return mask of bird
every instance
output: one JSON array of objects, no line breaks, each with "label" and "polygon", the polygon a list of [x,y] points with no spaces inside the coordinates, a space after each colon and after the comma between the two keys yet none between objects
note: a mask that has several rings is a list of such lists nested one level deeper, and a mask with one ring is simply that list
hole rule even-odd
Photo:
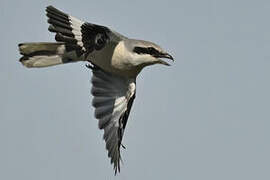
[{"label": "bird", "polygon": [[140,40],[129,38],[105,26],[82,21],[50,5],[46,9],[46,15],[48,19],[49,26],[48,30],[55,34],[55,38],[56,42],[28,42],[18,44],[19,51],[22,56],[19,61],[27,68],[39,68],[81,61],[86,62],[86,66],[92,71],[91,84],[92,82],[91,94],[93,95],[92,106],[95,108],[94,115],[98,122],[99,129],[104,130],[103,138],[105,141],[106,147],[115,175],[120,172],[120,166],[121,158],[120,149],[126,147],[121,143],[136,93],[136,78],[143,68],[155,64],[160,64],[170,66],[164,59],[174,60],[172,56],[158,45],[150,41]]}]

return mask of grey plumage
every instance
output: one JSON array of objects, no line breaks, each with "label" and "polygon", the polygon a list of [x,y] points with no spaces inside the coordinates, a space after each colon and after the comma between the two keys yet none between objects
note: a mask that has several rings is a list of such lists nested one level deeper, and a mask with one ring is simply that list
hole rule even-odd
[{"label": "grey plumage", "polygon": [[93,69],[92,84],[92,88],[91,92],[94,97],[92,104],[95,108],[95,116],[99,121],[99,128],[104,130],[104,135],[103,137],[106,142],[106,148],[108,151],[108,155],[111,159],[111,163],[115,163],[114,164],[115,173],[120,170],[120,159],[121,161],[120,149],[125,127],[129,114],[133,100],[131,100],[135,98],[135,79],[130,79],[119,76],[114,76],[101,70],[100,68],[95,68],[97,69]]},{"label": "grey plumage", "polygon": [[73,54],[67,51],[67,45],[63,43],[59,42],[60,43],[23,43],[19,44],[19,51],[24,56],[20,58],[20,62],[27,67],[31,68],[32,67],[46,67],[64,63],[75,62],[81,59],[79,58],[74,58],[74,54]]},{"label": "grey plumage", "polygon": [[122,145],[122,140],[127,122],[136,93],[136,77],[145,66],[156,64],[170,65],[165,61],[160,58],[174,59],[170,55],[159,46],[151,42],[140,40],[130,39],[112,30],[107,27],[82,21],[57,9],[50,5],[46,9],[49,26],[49,31],[55,33],[55,40],[58,42],[24,43],[19,44],[19,52],[23,55],[20,61],[23,65],[30,68],[41,67],[46,67],[61,64],[80,61],[85,61],[91,63],[87,65],[92,71],[92,88],[91,92],[94,97],[92,103],[95,110],[95,117],[99,120],[98,127],[104,130],[103,138],[106,143],[106,148],[113,164],[115,173],[120,172],[120,162],[121,160],[120,149]]}]

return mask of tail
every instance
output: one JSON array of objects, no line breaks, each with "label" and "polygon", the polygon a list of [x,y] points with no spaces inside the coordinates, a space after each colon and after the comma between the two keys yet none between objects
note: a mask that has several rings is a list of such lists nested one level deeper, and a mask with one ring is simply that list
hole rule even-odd
[{"label": "tail", "polygon": [[71,51],[69,50],[71,47],[63,42],[49,43],[51,42],[41,42],[39,43],[23,43],[19,44],[19,51],[24,56],[20,58],[20,62],[25,66],[29,68],[36,67],[46,67],[61,64],[72,62],[76,62],[82,60],[82,57],[78,57],[76,53],[76,51]]},{"label": "tail", "polygon": [[57,42],[25,43],[19,44],[19,50],[23,57],[19,60],[24,66],[29,67],[44,67],[73,62],[81,61],[85,60],[84,57],[85,48],[83,47],[81,31],[81,26],[85,23],[78,19],[67,14],[49,5],[46,9],[48,19],[49,27],[49,31],[56,33],[55,38]]}]

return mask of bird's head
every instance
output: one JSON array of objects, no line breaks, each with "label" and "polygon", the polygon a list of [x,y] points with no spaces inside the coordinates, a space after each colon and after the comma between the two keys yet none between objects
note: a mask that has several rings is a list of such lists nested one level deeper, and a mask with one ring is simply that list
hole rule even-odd
[{"label": "bird's head", "polygon": [[131,53],[132,52],[134,60],[136,61],[136,64],[144,67],[149,65],[156,64],[161,64],[169,66],[170,64],[163,60],[163,58],[168,58],[166,59],[174,60],[173,57],[159,46],[151,42],[141,40],[137,40],[136,39],[130,48]]}]

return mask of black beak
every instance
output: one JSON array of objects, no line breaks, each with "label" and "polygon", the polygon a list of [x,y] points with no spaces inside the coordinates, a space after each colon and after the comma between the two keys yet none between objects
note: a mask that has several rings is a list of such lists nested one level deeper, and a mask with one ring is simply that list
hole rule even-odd
[{"label": "black beak", "polygon": [[166,53],[161,53],[163,54],[160,54],[156,57],[159,58],[166,58],[171,60],[174,61],[174,59],[170,54]]},{"label": "black beak", "polygon": [[[155,56],[157,58],[166,58],[171,60],[174,61],[174,59],[170,54],[166,53],[161,53]],[[161,59],[159,59],[158,62],[158,63],[169,66],[171,65],[169,64],[165,61],[164,61]]]},{"label": "black beak", "polygon": [[164,55],[163,53],[163,58],[166,58],[171,60],[174,61],[174,59],[170,54],[166,53]]}]

